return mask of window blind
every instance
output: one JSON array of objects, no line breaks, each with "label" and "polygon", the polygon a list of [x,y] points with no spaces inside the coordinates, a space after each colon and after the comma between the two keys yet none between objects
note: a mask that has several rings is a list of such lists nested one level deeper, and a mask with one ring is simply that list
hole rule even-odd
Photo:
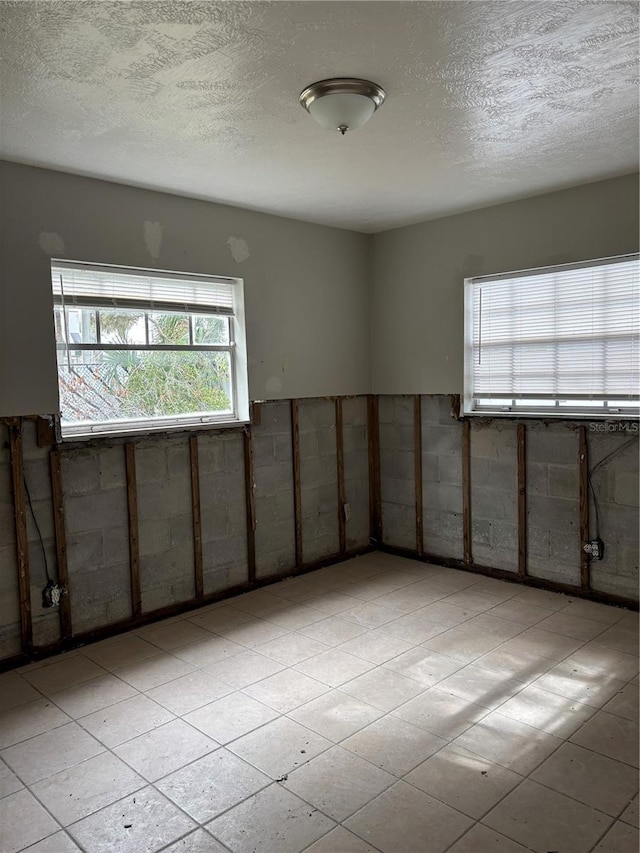
[{"label": "window blind", "polygon": [[634,255],[579,264],[469,279],[465,281],[465,333],[466,343],[465,376],[465,409],[470,411],[529,407],[542,412],[574,401],[576,410],[594,406],[637,405],[640,387],[640,260]]},{"label": "window blind", "polygon": [[203,314],[234,314],[234,287],[237,279],[89,264],[52,260],[52,286],[55,303],[91,307],[108,307],[172,311]]}]

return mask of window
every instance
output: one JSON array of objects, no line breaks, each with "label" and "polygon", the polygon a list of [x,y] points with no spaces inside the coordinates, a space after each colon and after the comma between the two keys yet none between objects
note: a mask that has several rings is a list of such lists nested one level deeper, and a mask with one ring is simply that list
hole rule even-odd
[{"label": "window", "polygon": [[639,414],[640,368],[640,264],[637,254],[587,262],[465,280],[465,383],[464,410],[465,414],[628,417]]},{"label": "window", "polygon": [[62,437],[147,431],[190,425],[239,423],[248,420],[248,399],[242,280],[52,260],[52,282]]}]

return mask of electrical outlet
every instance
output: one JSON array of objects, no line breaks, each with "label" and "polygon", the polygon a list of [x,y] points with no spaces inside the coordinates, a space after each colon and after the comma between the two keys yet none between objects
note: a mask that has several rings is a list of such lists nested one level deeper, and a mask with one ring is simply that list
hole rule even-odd
[{"label": "electrical outlet", "polygon": [[593,559],[602,560],[604,555],[604,543],[600,538],[592,540],[584,544],[583,547],[584,552],[588,554]]},{"label": "electrical outlet", "polygon": [[345,502],[343,506],[344,517],[345,521],[346,522],[350,521],[351,517],[351,506],[349,502]]},{"label": "electrical outlet", "polygon": [[50,580],[46,585],[42,592],[42,607],[46,609],[59,606],[61,597],[67,593],[66,589]]}]

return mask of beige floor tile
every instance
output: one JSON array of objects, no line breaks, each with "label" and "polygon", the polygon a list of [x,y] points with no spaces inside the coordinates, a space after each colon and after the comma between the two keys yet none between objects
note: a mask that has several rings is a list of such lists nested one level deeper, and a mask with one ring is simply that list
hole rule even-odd
[{"label": "beige floor tile", "polygon": [[426,758],[446,745],[447,741],[425,730],[390,715],[386,715],[350,737],[343,741],[341,745],[380,768],[399,777],[403,776]]},{"label": "beige floor tile", "polygon": [[332,687],[336,687],[372,669],[375,665],[333,647],[294,666],[296,670],[312,677]]},{"label": "beige floor tile", "polygon": [[11,794],[16,792],[24,787],[22,783],[0,758],[0,799]]},{"label": "beige floor tile", "polygon": [[381,633],[395,638],[404,640],[414,645],[420,644],[440,635],[448,629],[445,625],[427,619],[424,614],[424,608],[417,611],[400,616],[392,621],[380,626],[377,630]]},{"label": "beige floor tile", "polygon": [[234,608],[252,615],[261,617],[287,607],[282,598],[264,590],[258,590],[233,598],[233,604]]},{"label": "beige floor tile", "polygon": [[247,686],[284,669],[284,665],[260,652],[247,650],[227,660],[206,666],[205,671],[221,681],[228,684],[237,689]]},{"label": "beige floor tile", "polygon": [[626,615],[625,617],[617,623],[598,635],[597,642],[609,648],[615,649],[619,651],[637,656],[639,651],[638,646],[639,640],[638,623],[629,619]]},{"label": "beige floor tile", "polygon": [[540,688],[537,681],[500,706],[499,712],[513,719],[561,738],[568,738],[595,713],[595,709],[570,698],[560,696]]},{"label": "beige floor tile", "polygon": [[628,654],[602,645],[598,642],[590,642],[575,652],[567,658],[566,662],[595,674],[626,681],[638,676],[639,665],[637,656]]},{"label": "beige floor tile", "polygon": [[135,696],[138,692],[131,686],[109,672],[104,675],[90,680],[69,688],[58,693],[51,693],[51,700],[67,714],[76,719]]},{"label": "beige floor tile", "polygon": [[488,713],[487,709],[452,695],[435,687],[428,690],[424,693],[395,710],[393,714],[410,723],[425,729],[447,740],[453,739],[482,718]]},{"label": "beige floor tile", "polygon": [[[561,610],[578,601],[567,596],[554,592],[548,592],[544,590],[530,587],[520,590],[513,600],[520,601],[540,607],[556,611]],[[578,612],[575,615],[585,615],[587,618],[591,618],[586,614]]]},{"label": "beige floor tile", "polygon": [[372,853],[377,853],[373,848],[357,836],[340,826],[338,826],[318,841],[313,844],[305,850],[305,853],[339,853]]},{"label": "beige floor tile", "polygon": [[145,781],[118,758],[109,752],[105,752],[58,773],[32,786],[32,791],[62,825],[67,826],[145,786]]},{"label": "beige floor tile", "polygon": [[179,677],[187,674],[195,669],[195,665],[169,654],[162,653],[150,659],[120,668],[117,672],[118,677],[138,690],[147,691],[161,685],[174,680]]},{"label": "beige floor tile", "polygon": [[511,790],[523,780],[522,776],[469,751],[448,744],[406,776],[405,781],[469,816],[478,820]]},{"label": "beige floor tile", "polygon": [[218,748],[218,744],[182,720],[174,720],[137,737],[114,749],[115,753],[149,781],[155,781]]},{"label": "beige floor tile", "polygon": [[148,691],[147,696],[178,716],[182,716],[217,699],[221,698],[233,692],[233,688],[207,672],[195,671]]},{"label": "beige floor tile", "polygon": [[326,614],[321,611],[299,603],[286,606],[282,609],[276,610],[263,616],[266,621],[273,623],[290,631],[295,631],[326,618]]},{"label": "beige floor tile", "polygon": [[341,591],[358,599],[363,602],[376,600],[394,590],[380,581],[381,576],[378,575],[371,578],[355,579],[352,583],[341,588]]},{"label": "beige floor tile", "polygon": [[572,599],[566,611],[570,615],[601,622],[607,625],[611,625],[617,623],[630,611],[620,608],[606,605],[590,601],[577,599]]},{"label": "beige floor tile", "polygon": [[152,788],[148,787],[122,799],[70,826],[69,831],[87,853],[153,853],[196,827],[195,823],[163,796]]},{"label": "beige floor tile", "polygon": [[322,593],[309,599],[305,602],[307,606],[318,610],[328,615],[336,615],[358,604],[360,600],[337,591]]},{"label": "beige floor tile", "polygon": [[391,711],[424,691],[424,685],[391,670],[378,667],[342,685],[340,690],[350,695],[385,712]]},{"label": "beige floor tile", "polygon": [[594,853],[636,853],[640,847],[640,837],[637,829],[621,822],[616,822],[609,830],[594,849]]},{"label": "beige floor tile", "polygon": [[583,645],[583,641],[545,630],[539,627],[528,629],[509,641],[510,650],[517,654],[521,652],[532,653],[560,661],[572,654]]},{"label": "beige floor tile", "polygon": [[497,711],[490,714],[456,739],[455,745],[473,752],[522,775],[528,774],[561,745],[561,740],[540,730],[504,716]]},{"label": "beige floor tile", "polygon": [[210,639],[196,641],[177,648],[173,650],[174,656],[198,667],[204,667],[230,658],[247,650],[245,647],[228,639],[213,634]]},{"label": "beige floor tile", "polygon": [[329,740],[294,721],[286,717],[281,717],[233,742],[228,748],[243,759],[270,776],[274,779],[280,779],[310,760],[333,745]]},{"label": "beige floor tile", "polygon": [[423,588],[417,590],[413,587],[405,587],[384,594],[375,599],[376,603],[399,612],[398,615],[411,613],[425,606],[433,603],[447,596],[448,591],[433,589],[428,591]]},{"label": "beige floor tile", "polygon": [[504,602],[504,597],[499,593],[492,593],[476,591],[474,586],[471,586],[446,597],[445,603],[476,613],[484,612],[493,608]]},{"label": "beige floor tile", "polygon": [[284,666],[292,666],[329,649],[328,645],[319,641],[294,632],[256,647],[255,651],[260,654],[272,659],[282,665],[280,669]]},{"label": "beige floor tile", "polygon": [[0,715],[0,749],[7,747],[48,731],[70,722],[69,716],[64,713],[49,700],[43,697],[33,702],[10,709]]},{"label": "beige floor tile", "polygon": [[104,751],[104,747],[74,722],[65,725],[3,750],[1,757],[26,785],[30,785],[100,753]]},{"label": "beige floor tile", "polygon": [[382,712],[378,709],[338,690],[333,690],[290,712],[288,716],[315,732],[334,742],[338,742],[351,735],[381,716]]},{"label": "beige floor tile", "polygon": [[285,789],[277,782],[206,825],[208,829],[230,849],[237,853],[299,853],[334,827],[334,822]]},{"label": "beige floor tile", "polygon": [[325,693],[328,689],[327,685],[302,673],[287,669],[270,676],[243,689],[243,692],[281,713],[286,713],[300,706]]},{"label": "beige floor tile", "polygon": [[368,601],[370,602],[361,603],[341,612],[340,618],[348,620],[364,627],[372,629],[398,618],[398,612],[375,601]]},{"label": "beige floor tile", "polygon": [[494,637],[475,633],[465,628],[465,622],[463,625],[450,629],[427,641],[423,644],[424,648],[433,651],[464,663],[470,663],[501,645],[503,641]]},{"label": "beige floor tile", "polygon": [[448,853],[528,853],[527,849],[502,835],[478,823],[473,826],[466,834],[449,849]]},{"label": "beige floor tile", "polygon": [[620,820],[635,826],[637,829],[640,825],[639,814],[639,795],[637,794],[620,816]]},{"label": "beige floor tile", "polygon": [[252,648],[278,638],[287,636],[290,630],[262,619],[254,619],[252,622],[221,629],[217,632],[223,637],[246,648]]},{"label": "beige floor tile", "polygon": [[290,774],[283,784],[288,789],[316,807],[336,821],[342,821],[395,782],[395,777],[340,746],[334,746]]},{"label": "beige floor tile", "polygon": [[184,718],[189,724],[194,726],[219,743],[224,744],[244,735],[256,728],[277,717],[278,713],[271,708],[242,693],[233,693],[187,714]]},{"label": "beige floor tile", "polygon": [[555,611],[544,607],[512,598],[496,606],[490,610],[488,615],[516,622],[521,625],[529,627],[540,623],[548,617],[552,616]]},{"label": "beige floor tile", "polygon": [[79,721],[81,725],[108,747],[111,748],[144,733],[173,719],[173,714],[166,709],[144,695],[138,695],[83,717]]},{"label": "beige floor tile", "polygon": [[383,853],[442,853],[471,826],[472,820],[403,782],[398,782],[359,811],[345,822],[345,827],[361,837]]},{"label": "beige floor tile", "polygon": [[638,791],[638,775],[636,769],[571,743],[564,744],[530,776],[533,780],[616,818]]},{"label": "beige floor tile", "polygon": [[483,823],[510,838],[536,851],[560,850],[564,853],[588,853],[611,823],[610,818],[563,795],[530,781],[526,780],[511,793],[483,819]]},{"label": "beige floor tile", "polygon": [[163,853],[227,853],[227,850],[220,844],[204,829],[201,828],[181,839],[163,850]]},{"label": "beige floor tile", "polygon": [[343,619],[338,616],[329,616],[327,618],[301,629],[299,633],[332,647],[340,645],[361,635],[366,633],[367,629],[361,626]]},{"label": "beige floor tile", "polygon": [[424,647],[419,646],[410,649],[387,662],[382,665],[384,669],[390,669],[423,684],[425,688],[433,686],[462,668],[463,663]]},{"label": "beige floor tile", "polygon": [[132,634],[127,634],[91,645],[83,649],[84,656],[110,671],[116,671],[121,668],[147,659],[160,654],[160,649],[143,639]]},{"label": "beige floor tile", "polygon": [[80,849],[63,830],[53,834],[31,846],[25,849],[23,853],[80,853]]},{"label": "beige floor tile", "polygon": [[376,664],[380,664],[388,661],[400,654],[413,648],[413,644],[400,639],[385,635],[374,630],[338,646],[341,650],[362,658]]},{"label": "beige floor tile", "polygon": [[496,708],[523,689],[524,683],[496,672],[478,667],[471,664],[466,666],[439,683],[438,687],[442,690],[474,703],[490,709]]},{"label": "beige floor tile", "polygon": [[618,761],[635,767],[639,767],[638,756],[639,741],[638,734],[638,727],[636,723],[600,710],[577,732],[571,738],[572,742]]},{"label": "beige floor tile", "polygon": [[150,643],[165,651],[171,651],[184,645],[202,640],[209,639],[211,635],[208,631],[184,619],[176,619],[176,621],[155,623],[137,631],[137,634]]},{"label": "beige floor tile", "polygon": [[492,615],[492,611],[478,614],[471,614],[472,618],[460,625],[462,629],[474,634],[490,637],[503,642],[510,641],[517,636],[525,631],[526,627],[512,620]]},{"label": "beige floor tile", "polygon": [[606,630],[606,626],[600,621],[588,619],[575,615],[575,611],[568,612],[566,609],[555,613],[538,624],[541,629],[546,630],[583,641],[584,642],[591,640]]},{"label": "beige floor tile", "polygon": [[637,684],[630,683],[618,691],[608,703],[604,706],[604,710],[610,713],[618,715],[630,720],[639,721],[639,690]]},{"label": "beige floor tile", "polygon": [[556,665],[543,675],[535,682],[536,686],[565,697],[571,698],[596,708],[602,707],[615,695],[624,688],[625,683],[608,675],[595,673],[567,660]]},{"label": "beige floor tile", "polygon": [[207,822],[251,796],[273,782],[270,778],[226,749],[222,748],[167,776],[158,782],[156,787],[199,823]]},{"label": "beige floor tile", "polygon": [[10,671],[0,675],[0,715],[16,707],[27,704],[42,698],[40,693],[36,690],[20,675],[16,672]]},{"label": "beige floor tile", "polygon": [[23,789],[0,800],[0,820],[2,849],[3,853],[16,853],[50,835],[61,828],[45,810],[27,790]]},{"label": "beige floor tile", "polygon": [[212,607],[205,608],[186,618],[188,622],[204,629],[218,634],[220,630],[239,625],[252,623],[256,620],[251,614],[243,611],[226,602],[227,603],[219,603]]},{"label": "beige floor tile", "polygon": [[47,696],[102,675],[107,674],[103,668],[82,655],[77,655],[67,659],[63,656],[58,660],[48,666],[24,674],[24,678],[43,694]]},{"label": "beige floor tile", "polygon": [[516,653],[512,651],[507,643],[474,660],[475,666],[496,672],[506,677],[512,677],[524,683],[531,683],[557,665],[557,661],[533,653],[527,654],[522,652]]}]

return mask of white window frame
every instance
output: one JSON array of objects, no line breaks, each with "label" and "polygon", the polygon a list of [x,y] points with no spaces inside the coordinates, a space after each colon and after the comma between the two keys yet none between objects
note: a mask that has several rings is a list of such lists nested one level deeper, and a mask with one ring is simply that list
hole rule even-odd
[{"label": "white window frame", "polygon": [[[476,297],[479,291],[496,283],[571,270],[590,269],[599,266],[629,261],[638,262],[640,257],[637,253],[621,256],[576,263],[464,279],[464,381],[463,414],[473,416],[546,418],[633,419],[640,415],[640,388],[636,387],[634,395],[606,394],[591,395],[562,393],[555,396],[542,393],[518,393],[516,387],[513,394],[487,395],[474,389],[474,366],[482,352],[482,298]],[[636,280],[631,300],[630,317],[636,355],[640,344],[638,338],[638,322],[640,318],[640,307]],[[602,343],[603,338],[594,336],[594,344]],[[561,342],[553,342],[556,348],[561,347]],[[514,385],[518,383],[517,373]]]},{"label": "white window frame", "polygon": [[[229,319],[229,344],[194,344],[191,331],[193,326],[190,320],[190,344],[178,345],[151,344],[146,331],[146,343],[118,344],[104,342],[92,343],[56,343],[57,351],[107,350],[158,351],[224,351],[229,353],[232,411],[220,413],[203,411],[177,415],[95,421],[64,422],[58,415],[58,432],[62,440],[78,440],[106,436],[115,436],[211,427],[237,427],[249,423],[249,397],[243,279],[93,263],[52,258],[51,263],[54,312],[56,307],[68,308],[79,307],[97,311],[107,308],[133,309],[140,312],[179,313],[195,317],[205,314],[224,316]],[[64,292],[64,270],[82,270],[100,274],[119,273],[155,281],[161,284],[163,280],[182,282],[188,287],[193,284],[198,290],[195,303],[169,302],[157,298],[149,299],[141,295],[131,299],[118,298],[117,294],[110,295],[85,293],[71,294]],[[216,286],[231,293],[230,303],[220,310],[207,306],[202,297],[209,285],[215,293]],[[61,276],[62,284],[58,287],[56,279]]]}]

